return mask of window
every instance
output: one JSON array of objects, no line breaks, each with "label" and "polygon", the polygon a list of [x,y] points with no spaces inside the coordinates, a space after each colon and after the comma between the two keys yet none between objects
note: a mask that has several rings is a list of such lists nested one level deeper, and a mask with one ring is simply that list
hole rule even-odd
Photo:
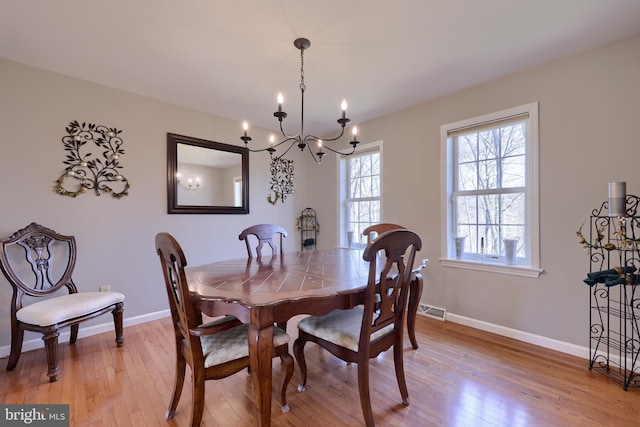
[{"label": "window", "polygon": [[[443,145],[443,170],[446,174],[443,203],[446,207],[446,213],[443,217],[442,256],[444,265],[504,272],[536,277],[539,273],[538,174],[537,160],[538,146],[538,103],[526,105],[484,116],[445,125],[440,129]],[[505,240],[515,240],[515,258],[512,265],[505,255]],[[463,255],[456,254],[456,240],[463,240]]]},{"label": "window", "polygon": [[381,143],[364,146],[355,154],[348,156],[341,156],[340,161],[340,181],[341,185],[340,196],[341,200],[340,219],[340,244],[345,247],[364,247],[367,239],[362,236],[363,230],[370,225],[381,222]]},{"label": "window", "polygon": [[238,207],[243,205],[242,204],[242,177],[240,176],[238,177],[234,177],[233,179],[234,197],[234,206]]}]

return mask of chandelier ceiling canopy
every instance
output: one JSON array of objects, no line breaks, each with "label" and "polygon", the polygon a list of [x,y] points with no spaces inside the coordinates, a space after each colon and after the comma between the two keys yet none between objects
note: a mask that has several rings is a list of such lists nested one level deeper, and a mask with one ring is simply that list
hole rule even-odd
[{"label": "chandelier ceiling canopy", "polygon": [[[304,135],[304,94],[306,87],[304,80],[304,51],[310,47],[310,41],[305,38],[298,38],[293,43],[296,48],[300,50],[300,60],[301,64],[300,71],[301,113],[300,132],[297,134],[287,134],[284,129],[283,122],[287,115],[283,108],[284,98],[281,92],[277,96],[277,110],[272,114],[278,119],[280,131],[283,139],[277,143],[273,133],[270,137],[269,146],[261,149],[253,149],[249,148],[249,143],[252,139],[248,134],[249,124],[245,121],[243,124],[243,135],[241,139],[250,152],[258,152],[267,151],[273,160],[280,160],[295,144],[302,151],[307,149],[316,163],[321,162],[326,150],[343,155],[349,155],[354,153],[359,142],[357,139],[357,127],[353,125],[352,130],[353,139],[349,142],[352,147],[350,151],[344,152],[333,148],[325,143],[339,140],[344,134],[346,125],[351,121],[346,116],[347,105],[346,100],[342,99],[341,108],[342,112],[341,117],[336,120],[339,126],[339,133],[336,137],[322,139],[317,136],[309,134]],[[281,152],[277,151],[281,146]]]}]

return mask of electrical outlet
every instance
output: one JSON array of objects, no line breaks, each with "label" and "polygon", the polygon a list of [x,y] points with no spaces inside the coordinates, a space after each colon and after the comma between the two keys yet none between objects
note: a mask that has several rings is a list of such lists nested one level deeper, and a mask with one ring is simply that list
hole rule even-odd
[{"label": "electrical outlet", "polygon": [[99,292],[110,292],[110,286],[108,285],[103,285],[99,287]]}]

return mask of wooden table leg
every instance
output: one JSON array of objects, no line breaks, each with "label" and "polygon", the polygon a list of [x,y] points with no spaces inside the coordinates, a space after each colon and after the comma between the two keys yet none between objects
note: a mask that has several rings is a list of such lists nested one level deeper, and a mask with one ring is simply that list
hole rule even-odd
[{"label": "wooden table leg", "polygon": [[258,426],[263,427],[269,427],[271,423],[272,366],[273,320],[260,328],[252,321],[249,330],[249,349],[251,373],[253,380],[255,401],[257,413]]},{"label": "wooden table leg", "polygon": [[410,340],[413,348],[417,350],[418,346],[415,334],[415,323],[419,304],[421,297],[423,286],[423,279],[421,273],[415,273],[409,286],[409,295],[407,319],[407,328]]}]

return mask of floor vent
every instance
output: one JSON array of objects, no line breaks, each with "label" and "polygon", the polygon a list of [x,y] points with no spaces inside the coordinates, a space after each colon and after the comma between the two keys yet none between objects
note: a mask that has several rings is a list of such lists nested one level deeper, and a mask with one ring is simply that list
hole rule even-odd
[{"label": "floor vent", "polygon": [[418,314],[421,315],[439,320],[444,321],[446,320],[446,309],[432,306],[424,304],[419,304]]}]

